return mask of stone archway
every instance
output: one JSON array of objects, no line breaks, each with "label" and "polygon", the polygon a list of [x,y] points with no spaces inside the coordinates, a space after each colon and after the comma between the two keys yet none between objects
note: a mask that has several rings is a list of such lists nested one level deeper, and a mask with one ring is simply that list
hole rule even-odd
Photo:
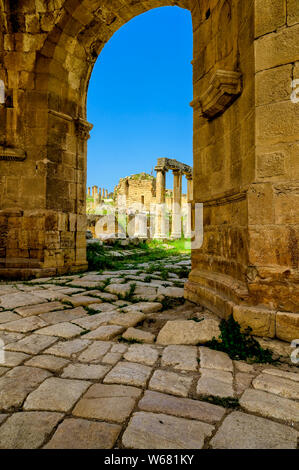
[{"label": "stone archway", "polygon": [[[0,77],[5,87],[5,103],[0,106],[0,277],[22,279],[32,276],[44,276],[86,269],[85,214],[86,184],[86,144],[91,126],[86,120],[86,97],[89,79],[94,64],[103,47],[116,30],[135,16],[156,7],[174,5],[190,9],[193,21],[194,39],[194,201],[204,203],[204,245],[192,253],[193,270],[186,288],[186,297],[204,304],[223,317],[233,313],[241,323],[251,325],[257,334],[288,339],[299,336],[298,262],[298,214],[295,210],[298,198],[298,133],[294,127],[298,114],[299,106],[288,100],[288,85],[294,73],[294,64],[298,57],[298,24],[292,10],[288,8],[287,18],[278,12],[264,13],[262,1],[223,0],[99,0],[16,1],[0,0],[0,14],[3,27],[0,33]],[[269,92],[276,75],[284,85],[274,94]],[[278,53],[280,41],[288,45]],[[286,118],[279,126],[281,112]]]}]

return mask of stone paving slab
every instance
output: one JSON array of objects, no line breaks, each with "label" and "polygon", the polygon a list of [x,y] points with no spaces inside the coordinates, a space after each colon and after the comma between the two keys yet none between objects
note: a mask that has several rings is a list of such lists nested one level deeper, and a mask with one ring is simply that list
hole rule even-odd
[{"label": "stone paving slab", "polygon": [[0,429],[0,449],[35,449],[41,446],[54,428],[63,417],[63,414],[54,412],[23,412],[21,413],[16,413],[9,417]]},{"label": "stone paving slab", "polygon": [[200,367],[206,369],[214,369],[224,371],[233,372],[233,362],[226,353],[219,351],[212,350],[208,348],[204,347],[199,347],[200,359]]},{"label": "stone paving slab", "polygon": [[47,323],[51,325],[54,325],[58,323],[67,322],[87,316],[87,314],[84,308],[82,307],[76,307],[78,308],[59,310],[50,312],[39,315],[39,317]]},{"label": "stone paving slab", "polygon": [[184,418],[188,418],[211,423],[219,422],[224,417],[226,410],[222,407],[199,401],[186,398],[178,398],[171,395],[168,395],[153,391],[146,391],[143,398],[138,404],[139,409],[143,411],[148,411],[156,413],[162,413],[176,416]]},{"label": "stone paving slab", "polygon": [[57,324],[49,326],[40,329],[35,333],[37,334],[49,336],[54,336],[62,338],[69,339],[73,338],[79,335],[83,330],[82,328],[69,322],[62,322]]},{"label": "stone paving slab", "polygon": [[114,424],[90,421],[82,419],[66,419],[58,428],[51,440],[43,447],[46,449],[111,449],[115,443],[121,430],[121,426]]},{"label": "stone paving slab", "polygon": [[213,433],[214,427],[208,424],[167,415],[142,412],[138,412],[133,415],[123,436],[122,441],[123,445],[127,448],[138,449],[202,449],[205,439]]},{"label": "stone paving slab", "polygon": [[37,355],[26,361],[26,366],[38,367],[39,368],[48,370],[51,372],[58,372],[62,370],[65,366],[69,364],[69,360],[58,357],[53,356],[44,354],[40,355]]},{"label": "stone paving slab", "polygon": [[75,416],[86,418],[104,420],[119,423],[123,423],[128,418],[141,394],[141,390],[137,388],[123,385],[109,385],[97,384],[92,386],[78,403],[72,413]]},{"label": "stone paving slab", "polygon": [[258,390],[249,389],[245,391],[240,400],[241,406],[247,411],[260,414],[267,418],[275,418],[283,421],[287,421],[293,423],[299,423],[299,403],[273,394]]},{"label": "stone paving slab", "polygon": [[114,325],[110,325],[106,326],[101,326],[89,333],[85,335],[86,340],[87,339],[108,341],[121,334],[125,329],[125,328],[120,326]]},{"label": "stone paving slab", "polygon": [[4,312],[0,312],[0,324],[16,321],[16,320],[21,319],[21,317],[15,313],[14,313],[10,311],[2,311]]},{"label": "stone paving slab", "polygon": [[51,375],[49,372],[41,369],[23,366],[18,366],[8,372],[0,378],[0,410],[9,410],[20,406],[28,394],[38,387],[38,385]]},{"label": "stone paving slab", "polygon": [[169,393],[183,397],[187,397],[192,384],[193,378],[185,376],[172,372],[161,370],[156,370],[153,375],[150,381],[149,386],[150,389],[165,393]]},{"label": "stone paving slab", "polygon": [[41,410],[54,411],[69,412],[76,402],[85,391],[90,386],[90,382],[79,380],[72,380],[52,377],[47,379],[34,391],[28,396],[24,404],[24,410]]},{"label": "stone paving slab", "polygon": [[264,373],[255,378],[253,382],[254,388],[272,393],[287,398],[295,399],[299,399],[299,383],[292,380],[289,380],[284,377],[279,377]]},{"label": "stone paving slab", "polygon": [[16,312],[23,317],[27,317],[42,314],[56,310],[61,310],[67,307],[68,306],[64,306],[61,302],[46,302],[39,304],[31,306],[23,307],[16,308],[15,311]]},{"label": "stone paving slab", "polygon": [[50,346],[57,341],[57,338],[53,336],[42,336],[34,333],[16,342],[10,343],[4,347],[5,351],[12,351],[21,352],[29,354],[37,354]]},{"label": "stone paving slab", "polygon": [[192,346],[174,345],[170,345],[164,349],[161,361],[162,366],[181,370],[196,371],[198,370],[198,363],[197,359],[198,355],[197,352],[197,348]]},{"label": "stone paving slab", "polygon": [[134,344],[129,347],[128,351],[124,353],[124,358],[128,361],[145,364],[150,366],[154,365],[157,361],[159,356],[159,351],[155,348],[150,345]]},{"label": "stone paving slab", "polygon": [[0,325],[0,330],[4,330],[10,332],[15,332],[26,333],[34,331],[39,329],[40,328],[47,326],[47,323],[40,318],[36,316],[32,316],[22,319],[6,323]]},{"label": "stone paving slab", "polygon": [[120,384],[131,385],[139,387],[144,387],[148,380],[151,373],[152,369],[151,367],[135,363],[125,362],[119,362],[108,374],[104,379],[104,383],[111,384]]},{"label": "stone paving slab", "polygon": [[221,371],[217,370],[201,369],[201,376],[197,384],[196,390],[199,395],[211,395],[224,398],[229,397],[234,397],[235,393],[233,389],[233,375],[229,372]]},{"label": "stone paving slab", "polygon": [[149,332],[140,329],[134,328],[130,327],[132,328],[128,328],[122,336],[124,338],[130,341],[131,340],[149,344],[153,343],[155,339],[155,335]]},{"label": "stone paving slab", "polygon": [[60,341],[58,342],[54,345],[44,351],[44,353],[51,354],[58,356],[67,358],[71,358],[76,357],[76,355],[86,349],[89,344],[90,346],[90,341],[83,339],[73,339],[75,340],[67,341]]},{"label": "stone paving slab", "polygon": [[94,364],[70,364],[65,368],[61,377],[64,378],[80,379],[93,380],[99,380],[103,378],[112,367]]},{"label": "stone paving slab", "polygon": [[212,448],[219,449],[296,449],[299,435],[298,431],[294,430],[287,426],[262,418],[235,411],[226,417],[218,431],[211,441]]}]

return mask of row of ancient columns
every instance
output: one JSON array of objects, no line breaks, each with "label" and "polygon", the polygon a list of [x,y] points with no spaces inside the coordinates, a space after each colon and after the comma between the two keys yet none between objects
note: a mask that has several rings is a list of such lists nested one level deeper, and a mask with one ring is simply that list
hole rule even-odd
[{"label": "row of ancient columns", "polygon": [[[191,238],[192,212],[193,188],[193,182],[192,173],[183,173],[181,169],[172,169],[173,175],[173,192],[172,215],[171,238],[176,239],[181,238],[182,234],[182,180],[183,174],[185,174],[187,181],[187,215],[185,223],[184,238]],[[155,234],[155,238],[161,239],[168,238],[168,225],[166,217],[166,206],[165,202],[166,186],[166,173],[168,170],[164,168],[156,167],[155,169],[157,173],[156,184],[156,211]]]},{"label": "row of ancient columns", "polygon": [[103,199],[107,199],[108,197],[108,190],[103,188],[99,188],[97,186],[89,187],[88,188],[87,196],[94,198],[93,199],[93,207],[96,208],[96,207]]}]

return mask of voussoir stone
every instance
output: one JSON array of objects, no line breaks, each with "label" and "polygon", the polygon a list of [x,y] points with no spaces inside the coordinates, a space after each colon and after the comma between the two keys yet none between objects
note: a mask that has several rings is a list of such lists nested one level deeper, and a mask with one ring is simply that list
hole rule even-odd
[{"label": "voussoir stone", "polygon": [[137,388],[123,385],[117,385],[95,384],[86,393],[77,404],[72,413],[75,416],[85,418],[105,420],[121,423],[126,420],[134,408],[136,401],[141,396],[141,390]]},{"label": "voussoir stone", "polygon": [[71,418],[62,422],[59,426],[51,440],[43,447],[46,449],[111,449],[115,443],[121,430],[121,426],[114,424],[90,421],[83,419],[77,419]]},{"label": "voussoir stone", "polygon": [[267,418],[274,418],[289,422],[299,422],[299,403],[273,394],[258,390],[248,389],[243,394],[240,400],[241,406],[247,411],[260,414]]},{"label": "voussoir stone", "polygon": [[149,386],[150,390],[155,390],[164,393],[168,393],[184,397],[187,397],[193,381],[192,377],[184,376],[173,372],[162,370],[156,370],[153,375],[150,381]]},{"label": "voussoir stone", "polygon": [[167,322],[163,328],[161,329],[157,338],[157,343],[166,345],[171,344],[185,344],[196,345],[200,343],[203,344],[213,339],[213,337],[218,337],[220,333],[217,321],[212,319],[206,319],[200,322],[196,322],[192,320],[171,320]]},{"label": "voussoir stone", "polygon": [[145,392],[143,399],[138,404],[139,410],[148,411],[156,413],[163,413],[180,417],[194,419],[210,423],[218,422],[222,419],[226,411],[224,408],[204,402],[190,399],[188,398],[178,398],[171,395],[168,395],[149,390]]},{"label": "voussoir stone", "polygon": [[16,413],[7,419],[0,429],[0,449],[35,449],[41,446],[47,437],[58,423],[63,417],[63,413],[47,412],[37,412],[26,412]]},{"label": "voussoir stone", "polygon": [[220,449],[297,449],[297,441],[299,432],[287,426],[262,418],[235,411],[225,418],[222,424],[210,443],[213,448]]},{"label": "voussoir stone", "polygon": [[151,373],[151,367],[135,363],[125,362],[119,362],[106,376],[103,383],[108,383],[131,385],[139,387],[145,386],[149,377]]},{"label": "voussoir stone", "polygon": [[86,390],[90,386],[90,382],[79,380],[72,380],[53,377],[47,379],[33,392],[28,396],[24,404],[24,410],[40,410],[57,411],[68,412],[80,397]]},{"label": "voussoir stone", "polygon": [[122,439],[122,443],[126,448],[143,449],[199,449],[203,447],[205,439],[212,434],[214,427],[208,424],[167,415],[143,412],[136,412],[132,417]]}]

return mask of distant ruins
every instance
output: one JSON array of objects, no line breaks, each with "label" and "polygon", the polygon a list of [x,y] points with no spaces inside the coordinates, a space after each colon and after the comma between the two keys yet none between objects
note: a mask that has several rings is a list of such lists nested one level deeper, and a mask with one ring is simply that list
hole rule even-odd
[{"label": "distant ruins", "polygon": [[[154,238],[162,239],[167,237],[171,234],[171,238],[180,238],[182,234],[182,216],[185,215],[185,227],[184,234],[187,239],[191,236],[191,206],[193,190],[192,185],[192,168],[174,159],[159,158],[156,167],[157,177],[146,173],[142,173],[121,178],[113,193],[113,205],[106,207],[103,195],[108,198],[108,191],[100,193],[94,185],[91,192],[88,187],[88,196],[93,198],[87,203],[88,225],[94,237],[101,238],[116,233],[122,237],[133,234],[127,234],[125,229],[120,231],[119,214],[132,215],[137,212],[133,233],[134,237],[149,238],[149,228]],[[173,190],[166,189],[166,173],[170,169],[173,173]],[[187,181],[187,195],[182,193],[182,178],[185,174]],[[107,211],[115,219],[116,227],[114,223],[107,223]],[[147,216],[154,213],[154,222]],[[171,222],[171,232],[167,226]],[[105,216],[106,222],[101,222]]]}]

